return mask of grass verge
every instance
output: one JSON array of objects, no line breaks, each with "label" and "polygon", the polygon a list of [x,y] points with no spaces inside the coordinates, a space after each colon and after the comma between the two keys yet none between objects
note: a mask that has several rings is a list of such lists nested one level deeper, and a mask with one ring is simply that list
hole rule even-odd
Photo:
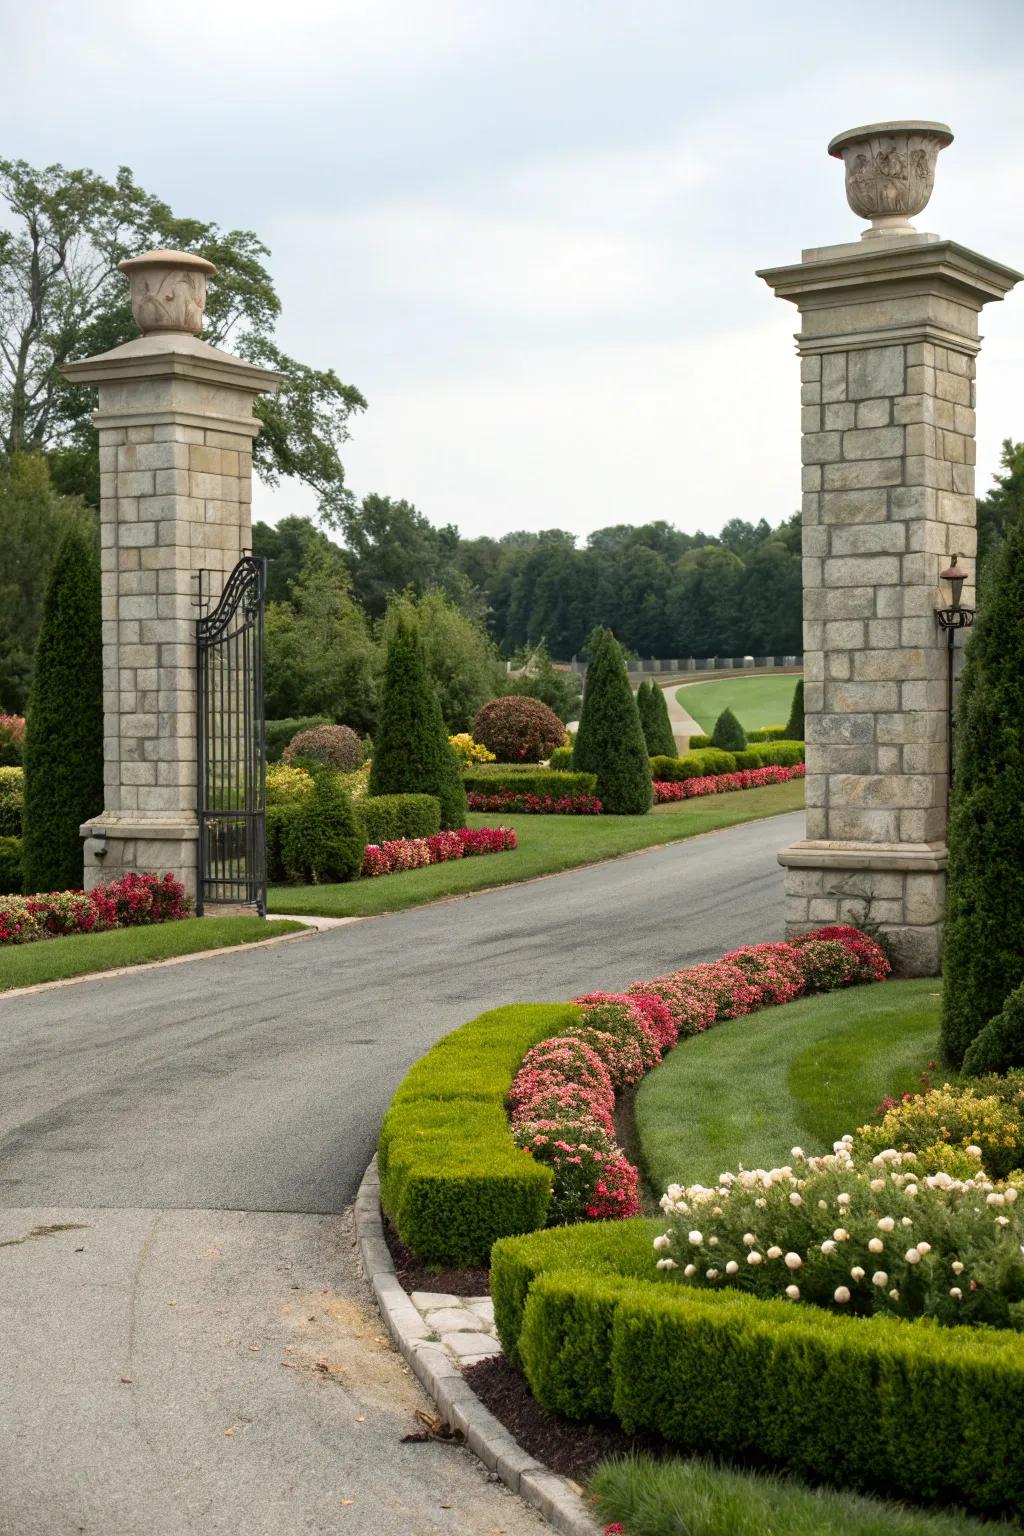
[{"label": "grass verge", "polygon": [[794,780],[789,783],[660,806],[647,816],[587,816],[469,815],[467,824],[476,827],[500,823],[515,827],[520,843],[515,852],[467,859],[340,885],[273,887],[268,895],[272,909],[303,915],[355,916],[397,911],[446,897],[518,882],[688,838],[702,833],[803,808],[803,780]]},{"label": "grass verge", "polygon": [[938,982],[929,979],[887,982],[806,998],[729,1022],[681,1044],[639,1086],[635,1101],[635,1117],[644,1170],[651,1187],[660,1193],[670,1182],[713,1183],[724,1169],[779,1166],[795,1143],[814,1153],[829,1150],[835,1138],[871,1117],[883,1096],[916,1088],[919,1075],[938,1051]]},{"label": "grass verge", "polygon": [[91,934],[79,934],[0,949],[0,991],[75,977],[217,948],[260,941],[301,929],[301,924],[280,920],[268,921],[255,917],[205,917]]},{"label": "grass verge", "polygon": [[727,708],[731,709],[744,728],[755,730],[787,723],[798,676],[782,674],[746,677],[737,675],[685,686],[677,690],[677,701],[701,726],[705,733],[711,732],[720,713]]},{"label": "grass verge", "polygon": [[982,1524],[957,1511],[930,1512],[831,1489],[812,1489],[790,1478],[721,1468],[701,1458],[656,1460],[648,1455],[610,1460],[596,1470],[589,1484],[603,1522],[620,1522],[631,1536],[984,1536],[1015,1528],[999,1523]]}]

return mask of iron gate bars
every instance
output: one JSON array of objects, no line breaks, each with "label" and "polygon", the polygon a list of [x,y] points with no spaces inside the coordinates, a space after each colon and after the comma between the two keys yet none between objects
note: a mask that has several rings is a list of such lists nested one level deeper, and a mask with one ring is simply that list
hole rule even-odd
[{"label": "iron gate bars", "polygon": [[263,699],[263,642],[266,587],[266,560],[248,554],[232,569],[215,608],[196,622],[197,672],[198,883],[197,912],[202,914],[207,903],[253,904],[262,916],[266,911],[265,765],[265,729]]}]

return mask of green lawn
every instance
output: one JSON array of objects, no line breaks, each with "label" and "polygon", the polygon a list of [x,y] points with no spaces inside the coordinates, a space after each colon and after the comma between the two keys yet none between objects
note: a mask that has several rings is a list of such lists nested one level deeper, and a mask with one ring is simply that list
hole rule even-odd
[{"label": "green lawn", "polygon": [[793,780],[786,784],[660,806],[644,817],[470,814],[467,821],[474,827],[502,823],[515,827],[520,841],[516,851],[477,857],[340,885],[272,887],[269,896],[271,910],[302,915],[351,916],[394,911],[492,886],[510,884],[686,838],[728,826],[802,808],[803,780]]},{"label": "green lawn", "polygon": [[301,929],[301,924],[278,920],[267,921],[254,916],[198,918],[93,934],[74,935],[0,949],[0,991],[160,960],[190,953],[267,939]]},{"label": "green lawn", "polygon": [[646,1175],[653,1190],[660,1193],[669,1183],[713,1183],[720,1172],[739,1166],[772,1168],[785,1162],[794,1144],[815,1153],[829,1150],[833,1141],[871,1117],[883,1096],[915,1088],[920,1073],[938,1053],[939,983],[929,979],[867,985],[804,999],[727,1022],[681,1044],[640,1084],[635,1101],[635,1122]]},{"label": "green lawn", "polygon": [[645,1455],[603,1463],[589,1482],[602,1522],[622,1522],[630,1536],[986,1536],[1011,1529],[1003,1523],[982,1524],[956,1511],[926,1511],[830,1489],[812,1489],[793,1479],[719,1467],[704,1459],[658,1459]]},{"label": "green lawn", "polygon": [[705,733],[710,734],[720,713],[728,707],[746,729],[756,730],[787,723],[798,674],[752,676],[734,675],[681,687],[676,694],[678,702],[701,726]]}]

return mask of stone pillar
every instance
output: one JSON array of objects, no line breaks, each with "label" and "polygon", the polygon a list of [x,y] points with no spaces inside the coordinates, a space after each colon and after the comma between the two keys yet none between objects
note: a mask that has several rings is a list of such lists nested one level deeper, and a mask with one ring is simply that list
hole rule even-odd
[{"label": "stone pillar", "polygon": [[946,239],[914,231],[904,215],[921,211],[931,190],[936,154],[953,136],[941,124],[882,124],[838,136],[829,151],[846,162],[850,205],[875,221],[859,242],[805,250],[799,264],[759,272],[776,294],[799,307],[802,417],[805,708],[807,750],[806,837],[778,855],[786,870],[786,924],[791,935],[834,921],[876,923],[890,942],[902,973],[929,975],[939,970],[945,891],[947,796],[946,641],[934,613],[945,601],[937,577],[955,553],[973,574],[975,549],[975,359],[979,349],[978,316],[983,304],[1005,297],[1020,274]]},{"label": "stone pillar", "polygon": [[251,410],[259,393],[276,390],[280,377],[210,346],[198,338],[212,264],[195,255],[155,250],[120,264],[130,280],[133,313],[142,335],[109,352],[68,365],[63,373],[74,384],[98,388],[99,408],[93,417],[100,439],[105,769],[105,811],[83,826],[86,889],[129,871],[175,874],[195,897],[197,860],[196,672],[195,622],[198,572],[206,571],[206,594],[215,601],[229,572],[251,541],[251,444],[260,427]]}]

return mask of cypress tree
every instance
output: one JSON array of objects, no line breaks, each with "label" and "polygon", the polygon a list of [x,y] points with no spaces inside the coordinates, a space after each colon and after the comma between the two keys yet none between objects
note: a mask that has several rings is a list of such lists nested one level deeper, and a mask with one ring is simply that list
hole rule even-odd
[{"label": "cypress tree", "polygon": [[68,528],[58,548],[47,584],[27,709],[24,758],[25,778],[23,852],[26,891],[32,893],[83,886],[82,823],[103,810],[103,719],[101,593],[99,558],[93,533],[76,522]]},{"label": "cypress tree", "polygon": [[727,708],[718,716],[711,738],[711,746],[730,752],[744,751],[747,746],[747,738],[738,720],[731,710]]},{"label": "cypress tree", "polygon": [[397,613],[388,640],[381,704],[374,748],[369,790],[371,795],[412,793],[434,795],[441,804],[441,828],[449,829],[464,826],[468,806],[460,766],[449,743],[436,690],[428,674],[422,642],[415,622],[404,612]]},{"label": "cypress tree", "polygon": [[803,740],[805,728],[804,719],[804,684],[802,676],[798,681],[795,688],[789,717],[786,725],[785,740]]},{"label": "cypress tree", "polygon": [[635,698],[630,687],[619,644],[608,629],[596,630],[590,645],[591,653],[573,759],[574,769],[597,775],[596,793],[606,814],[646,814],[652,803],[651,775],[647,747]]},{"label": "cypress tree", "polygon": [[637,707],[649,757],[660,755],[673,757],[677,755],[675,741],[671,728],[663,690],[652,681],[641,683],[636,695]]},{"label": "cypress tree", "polygon": [[956,760],[948,834],[948,881],[942,1005],[942,1043],[949,1060],[958,1067],[975,1036],[1002,1011],[1008,998],[1024,981],[1024,754],[1021,750],[1021,723],[1024,718],[1024,523],[1012,525],[987,565],[985,598],[967,644],[956,715]]}]

